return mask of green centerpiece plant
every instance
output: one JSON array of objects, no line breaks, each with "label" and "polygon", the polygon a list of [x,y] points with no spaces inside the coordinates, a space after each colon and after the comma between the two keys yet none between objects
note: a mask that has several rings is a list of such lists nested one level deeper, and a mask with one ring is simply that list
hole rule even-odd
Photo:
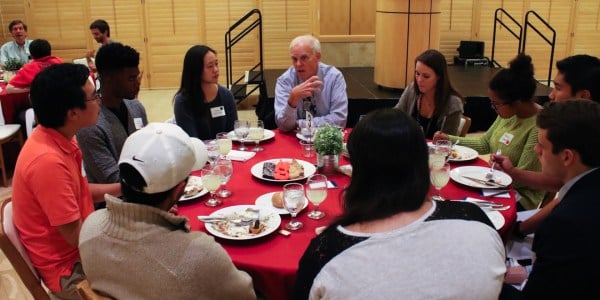
[{"label": "green centerpiece plant", "polygon": [[318,128],[315,134],[314,142],[317,155],[317,167],[319,168],[319,172],[323,174],[333,174],[337,169],[339,160],[339,156],[343,149],[343,140],[344,136],[341,128],[327,124]]},{"label": "green centerpiece plant", "polygon": [[5,82],[9,82],[19,69],[23,66],[23,62],[17,59],[13,58],[9,58],[6,62],[4,66],[4,70],[5,70],[4,74],[4,78]]}]

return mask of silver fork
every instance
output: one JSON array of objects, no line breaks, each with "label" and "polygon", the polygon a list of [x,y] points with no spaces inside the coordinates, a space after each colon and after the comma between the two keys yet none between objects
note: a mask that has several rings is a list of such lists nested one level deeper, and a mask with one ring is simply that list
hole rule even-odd
[{"label": "silver fork", "polygon": [[[496,160],[494,160],[491,165],[490,168],[490,170],[485,174],[485,178],[489,181],[491,182],[495,182],[494,177],[494,169],[496,162]],[[499,149],[496,151],[496,155],[501,155],[501,149]]]}]

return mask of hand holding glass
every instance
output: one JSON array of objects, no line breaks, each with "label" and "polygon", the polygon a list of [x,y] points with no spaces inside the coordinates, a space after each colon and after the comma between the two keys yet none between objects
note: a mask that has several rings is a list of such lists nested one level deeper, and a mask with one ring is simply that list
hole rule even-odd
[{"label": "hand holding glass", "polygon": [[306,185],[306,194],[310,202],[315,206],[314,210],[310,212],[307,216],[312,219],[320,219],[324,217],[325,213],[318,210],[318,206],[326,199],[327,195],[327,177],[323,175],[319,174],[315,174],[308,178]]},{"label": "hand holding glass", "polygon": [[446,200],[440,194],[442,188],[448,183],[450,174],[450,165],[447,163],[445,163],[439,168],[432,167],[430,170],[430,179],[432,184],[436,190],[436,194],[431,198],[434,200],[442,201]]},{"label": "hand holding glass", "polygon": [[203,185],[210,193],[211,197],[205,203],[206,206],[214,207],[222,204],[222,201],[215,197],[215,193],[217,189],[218,189],[222,182],[220,169],[215,166],[211,165],[206,165],[201,171],[201,177]]},{"label": "hand holding glass", "polygon": [[237,137],[240,141],[240,146],[237,150],[244,151],[248,150],[248,149],[244,144],[244,142],[249,133],[249,122],[245,120],[236,120],[234,123],[234,132]]},{"label": "hand holding glass", "polygon": [[291,215],[291,219],[289,223],[284,226],[290,230],[295,230],[299,229],[303,227],[303,223],[295,219],[298,213],[301,211],[305,204],[304,188],[302,184],[296,183],[289,183],[283,186],[283,195],[284,205],[286,209]]}]

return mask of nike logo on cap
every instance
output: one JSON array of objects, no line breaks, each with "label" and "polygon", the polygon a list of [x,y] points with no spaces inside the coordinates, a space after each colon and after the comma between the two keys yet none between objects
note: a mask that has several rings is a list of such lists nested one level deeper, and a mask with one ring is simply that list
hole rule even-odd
[{"label": "nike logo on cap", "polygon": [[144,162],[144,161],[137,158],[136,158],[135,154],[132,158],[134,161],[143,162]]}]

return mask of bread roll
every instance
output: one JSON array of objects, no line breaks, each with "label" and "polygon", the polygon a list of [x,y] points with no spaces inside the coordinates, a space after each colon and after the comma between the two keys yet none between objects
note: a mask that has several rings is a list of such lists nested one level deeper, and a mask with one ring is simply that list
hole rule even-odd
[{"label": "bread roll", "polygon": [[272,196],[272,205],[277,208],[284,208],[283,197],[283,192],[279,191],[281,192],[275,192]]}]

